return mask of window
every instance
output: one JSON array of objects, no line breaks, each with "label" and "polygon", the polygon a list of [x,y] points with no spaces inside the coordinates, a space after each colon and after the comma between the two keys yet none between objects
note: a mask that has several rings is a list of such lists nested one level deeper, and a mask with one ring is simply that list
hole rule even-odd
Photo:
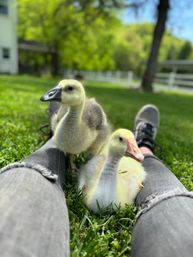
[{"label": "window", "polygon": [[2,55],[3,59],[9,59],[10,57],[10,49],[8,48],[3,48],[2,51]]},{"label": "window", "polygon": [[0,14],[8,14],[8,0],[0,0]]}]

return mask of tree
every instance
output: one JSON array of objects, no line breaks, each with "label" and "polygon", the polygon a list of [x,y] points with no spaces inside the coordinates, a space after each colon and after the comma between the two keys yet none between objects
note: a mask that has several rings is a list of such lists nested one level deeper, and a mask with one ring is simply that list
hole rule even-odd
[{"label": "tree", "polygon": [[21,39],[37,41],[42,43],[48,47],[52,53],[51,63],[53,75],[58,75],[60,66],[66,66],[74,68],[91,69],[95,69],[99,68],[99,62],[103,69],[108,67],[113,69],[114,65],[112,61],[111,56],[112,49],[108,47],[110,42],[112,41],[112,27],[116,25],[117,20],[114,15],[104,9],[101,9],[99,5],[96,5],[96,1],[90,0],[91,1],[79,0],[80,1],[64,0],[47,1],[41,0],[19,0],[19,38]]},{"label": "tree", "polygon": [[74,7],[67,4],[67,1],[62,1],[58,0],[54,1],[34,0],[21,0],[19,3],[19,24],[18,29],[20,39],[31,40],[40,42],[49,47],[50,51],[52,54],[51,62],[52,64],[52,74],[57,76],[59,67],[59,55],[61,44],[62,39],[68,37],[71,30],[73,26],[81,26],[81,18],[78,12],[76,17],[74,15],[76,11]]},{"label": "tree", "polygon": [[152,83],[155,75],[157,63],[158,55],[160,46],[165,30],[168,13],[169,7],[169,0],[159,0],[159,5],[158,3],[157,10],[158,16],[156,25],[154,30],[151,48],[150,54],[148,59],[146,68],[143,77],[142,81],[141,86],[144,91],[152,91]]},{"label": "tree", "polygon": [[[128,25],[127,26],[123,25],[115,32],[115,39],[114,55],[113,57],[116,65],[116,69],[124,71],[132,70],[133,71],[139,75],[140,71],[141,63],[143,61],[144,51],[145,51],[144,40],[150,35],[146,35],[142,36],[138,34],[140,25]],[[142,26],[145,27],[145,25]]]},{"label": "tree", "polygon": [[[142,89],[146,91],[152,91],[152,84],[154,77],[156,69],[157,62],[160,45],[165,31],[166,24],[168,13],[169,7],[169,1],[171,0],[159,0],[157,8],[157,22],[154,30],[151,48],[150,54],[148,59],[146,68],[143,77],[141,85]],[[128,2],[127,0],[123,1],[119,0],[106,1],[103,0],[99,1],[102,6],[107,8],[111,8],[113,7],[118,9],[131,7],[135,9],[135,10],[142,6],[146,1],[138,1]]]}]

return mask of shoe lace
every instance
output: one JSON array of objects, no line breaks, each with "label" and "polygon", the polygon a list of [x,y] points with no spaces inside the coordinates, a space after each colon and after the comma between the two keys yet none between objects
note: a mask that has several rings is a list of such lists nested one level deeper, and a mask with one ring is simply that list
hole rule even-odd
[{"label": "shoe lace", "polygon": [[135,130],[134,129],[134,134],[137,142],[139,146],[142,142],[150,142],[150,144],[154,145],[155,128],[149,123],[141,121],[137,126]]}]

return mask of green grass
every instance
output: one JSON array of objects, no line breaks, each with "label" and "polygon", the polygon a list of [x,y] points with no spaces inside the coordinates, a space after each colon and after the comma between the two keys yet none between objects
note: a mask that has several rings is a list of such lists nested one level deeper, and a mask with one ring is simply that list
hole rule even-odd
[{"label": "green grass", "polygon": [[[114,128],[123,127],[132,129],[134,117],[139,108],[143,105],[149,103],[155,104],[160,108],[161,114],[161,125],[157,137],[157,143],[163,147],[157,149],[156,154],[161,158],[180,180],[189,190],[193,190],[193,128],[193,95],[188,95],[165,93],[155,93],[157,94],[144,93],[121,88],[115,85],[94,82],[86,84],[86,90],[89,96],[94,96],[103,106]],[[35,150],[46,140],[46,136],[39,132],[40,125],[47,123],[46,104],[39,101],[40,96],[48,89],[56,85],[57,80],[51,79],[49,80],[26,76],[12,76],[0,75],[0,112],[1,116],[0,123],[0,168],[11,162],[20,160]],[[65,192],[69,209],[71,228],[71,256],[76,257],[98,257],[129,256],[131,244],[131,233],[135,217],[137,210],[133,207],[129,207],[124,211],[119,211],[115,214],[100,216],[93,215],[84,206],[80,197],[76,192],[74,185],[68,183],[65,188]]]}]

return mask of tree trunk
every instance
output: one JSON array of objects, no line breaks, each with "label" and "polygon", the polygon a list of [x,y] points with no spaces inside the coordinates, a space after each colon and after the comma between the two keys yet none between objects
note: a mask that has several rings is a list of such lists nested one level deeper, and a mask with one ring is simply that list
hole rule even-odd
[{"label": "tree trunk", "polygon": [[55,76],[59,75],[59,57],[58,48],[59,47],[55,46],[53,51],[51,55],[51,71],[53,76]]},{"label": "tree trunk", "polygon": [[171,0],[159,0],[159,3],[157,7],[157,14],[158,16],[156,25],[154,30],[153,37],[150,54],[149,57],[142,81],[141,86],[144,91],[152,91],[152,84],[156,70],[158,55],[161,42],[162,39],[165,31],[166,24],[168,11],[170,6],[169,5],[169,1]]}]

